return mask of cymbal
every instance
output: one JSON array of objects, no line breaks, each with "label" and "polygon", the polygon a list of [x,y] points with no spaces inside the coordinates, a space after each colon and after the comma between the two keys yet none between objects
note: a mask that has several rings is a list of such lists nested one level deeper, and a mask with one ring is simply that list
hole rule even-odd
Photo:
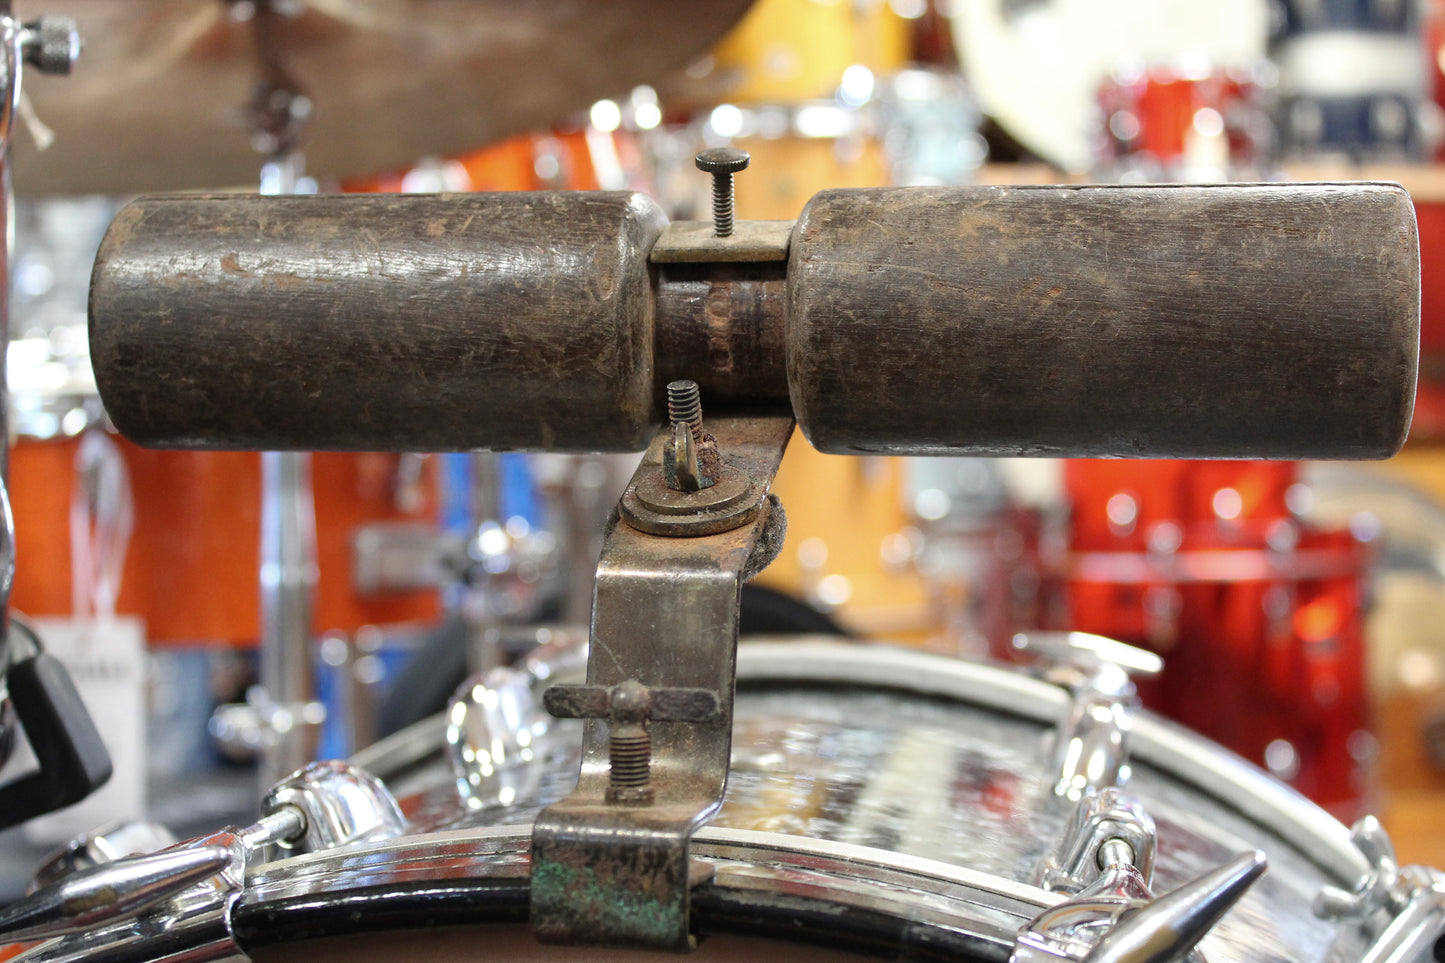
[{"label": "cymbal", "polygon": [[[323,177],[364,174],[408,164],[423,155],[460,152],[522,131],[552,125],[595,101],[662,78],[704,52],[738,20],[751,0],[710,0],[704,4],[669,0],[309,0],[296,16],[275,17],[278,49],[313,109],[301,140],[307,173]],[[27,20],[43,12],[76,17],[85,46],[69,77],[51,77],[30,70],[23,82],[39,120],[56,132],[53,146],[40,152],[24,129],[14,136],[13,180],[20,193],[128,193],[255,183],[262,158],[252,149],[248,109],[262,74],[251,23],[237,21],[222,0],[26,0],[16,12]]]}]

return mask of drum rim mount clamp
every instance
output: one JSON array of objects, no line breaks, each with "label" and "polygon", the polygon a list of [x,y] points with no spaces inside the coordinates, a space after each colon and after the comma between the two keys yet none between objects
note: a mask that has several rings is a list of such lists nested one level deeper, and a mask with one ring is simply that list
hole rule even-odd
[{"label": "drum rim mount clamp", "polygon": [[586,717],[582,770],[576,791],[538,814],[532,836],[531,922],[534,934],[544,942],[685,951],[696,945],[689,923],[690,889],[709,876],[709,867],[689,859],[689,837],[720,808],[730,766],[739,598],[741,584],[772,561],[782,546],[783,512],[768,491],[794,427],[791,416],[721,418],[703,433],[695,383],[674,382],[668,392],[684,401],[650,446],[608,527],[597,575],[586,686],[553,686],[543,698],[556,717]]}]

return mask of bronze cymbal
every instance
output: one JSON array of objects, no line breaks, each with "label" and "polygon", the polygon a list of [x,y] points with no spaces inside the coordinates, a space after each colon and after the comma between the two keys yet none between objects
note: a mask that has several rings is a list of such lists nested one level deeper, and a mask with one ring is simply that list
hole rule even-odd
[{"label": "bronze cymbal", "polygon": [[[708,49],[741,15],[751,0],[308,0],[297,15],[276,19],[277,47],[313,109],[301,140],[308,173],[320,176],[364,174],[404,165],[423,155],[463,151],[525,130],[548,126],[597,100],[664,77]],[[44,12],[76,17],[86,47],[68,77],[50,77],[31,70],[23,82],[39,120],[57,134],[53,147],[39,152],[28,132],[17,129],[13,151],[13,180],[20,193],[126,193],[255,183],[261,158],[252,148],[248,108],[263,72],[250,22],[238,22],[222,0],[24,0],[15,13],[28,20]]]}]

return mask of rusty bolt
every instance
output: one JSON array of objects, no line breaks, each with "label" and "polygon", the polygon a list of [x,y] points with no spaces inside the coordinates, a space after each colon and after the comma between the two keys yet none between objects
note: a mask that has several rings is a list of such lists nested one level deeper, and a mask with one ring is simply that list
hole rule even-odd
[{"label": "rusty bolt", "polygon": [[693,380],[678,380],[668,384],[667,389],[669,416],[673,430],[672,442],[664,454],[664,475],[667,486],[676,491],[697,492],[716,484],[715,471],[711,471],[700,449],[704,441],[699,385]]},{"label": "rusty bolt", "polygon": [[677,688],[650,689],[637,681],[629,679],[611,688],[589,685],[559,685],[549,688],[543,695],[544,705],[551,714],[560,718],[608,718],[611,724],[609,734],[609,779],[608,798],[614,802],[649,803],[652,797],[650,782],[651,742],[646,726],[648,721],[661,721],[702,723],[714,720],[719,710],[717,694],[707,689]]}]

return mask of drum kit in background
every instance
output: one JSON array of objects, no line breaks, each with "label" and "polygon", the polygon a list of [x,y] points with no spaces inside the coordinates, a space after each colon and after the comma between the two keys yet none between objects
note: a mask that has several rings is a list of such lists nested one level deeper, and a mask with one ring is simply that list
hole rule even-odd
[{"label": "drum kit in background", "polygon": [[[311,625],[337,630],[319,646],[350,728],[319,761],[267,775],[259,809],[186,841],[143,823],[96,828],[45,860],[0,924],[28,961],[435,956],[625,959],[681,950],[716,958],[783,951],[795,959],[1427,961],[1445,954],[1445,874],[1400,863],[1373,817],[1349,827],[1275,778],[1290,778],[1343,815],[1360,797],[1363,539],[1302,525],[1295,464],[1165,462],[1166,479],[1076,461],[1066,477],[1076,509],[1066,546],[1005,494],[1000,457],[1384,458],[1399,448],[1409,423],[1418,337],[1418,255],[1408,194],[1390,185],[959,188],[982,159],[977,108],[955,74],[906,66],[907,4],[763,4],[701,62],[745,4],[672,4],[174,3],[75,9],[97,66],[33,97],[60,151],[15,155],[26,189],[128,191],[256,182],[265,190],[21,209],[38,230],[15,254],[16,301],[89,278],[68,309],[17,331],[31,380],[16,397],[9,487],[22,517],[72,518],[78,549],[17,529],[16,605],[31,612],[143,612],[152,642],[238,646],[257,638],[291,688],[216,717],[234,743],[316,753]],[[739,640],[743,584],[777,561],[790,591],[835,608],[869,587],[832,569],[847,538],[888,546],[894,580],[924,571],[951,655],[824,638]],[[434,714],[379,740],[355,673],[378,672],[388,626],[434,622],[439,588],[464,627],[415,645],[397,698],[478,667]],[[1210,78],[1166,93],[1147,75],[1118,112],[1164,116],[1175,93],[1217,98],[1222,118],[1252,94]],[[1141,706],[1141,696],[1231,727],[1274,775]],[[840,60],[809,74],[791,40],[819,32]],[[698,102],[686,124],[662,125],[660,104]],[[1251,703],[1228,678],[1257,676],[1271,700]],[[308,177],[337,178],[352,193],[309,197]],[[585,128],[531,133],[592,105]],[[712,220],[673,216],[711,190]],[[586,631],[537,628],[549,606]],[[945,456],[941,475],[892,456]],[[1164,143],[1155,123],[1118,143]],[[451,155],[389,176],[422,151]],[[294,476],[268,487],[261,460]],[[89,232],[94,259],[65,245]]]}]

